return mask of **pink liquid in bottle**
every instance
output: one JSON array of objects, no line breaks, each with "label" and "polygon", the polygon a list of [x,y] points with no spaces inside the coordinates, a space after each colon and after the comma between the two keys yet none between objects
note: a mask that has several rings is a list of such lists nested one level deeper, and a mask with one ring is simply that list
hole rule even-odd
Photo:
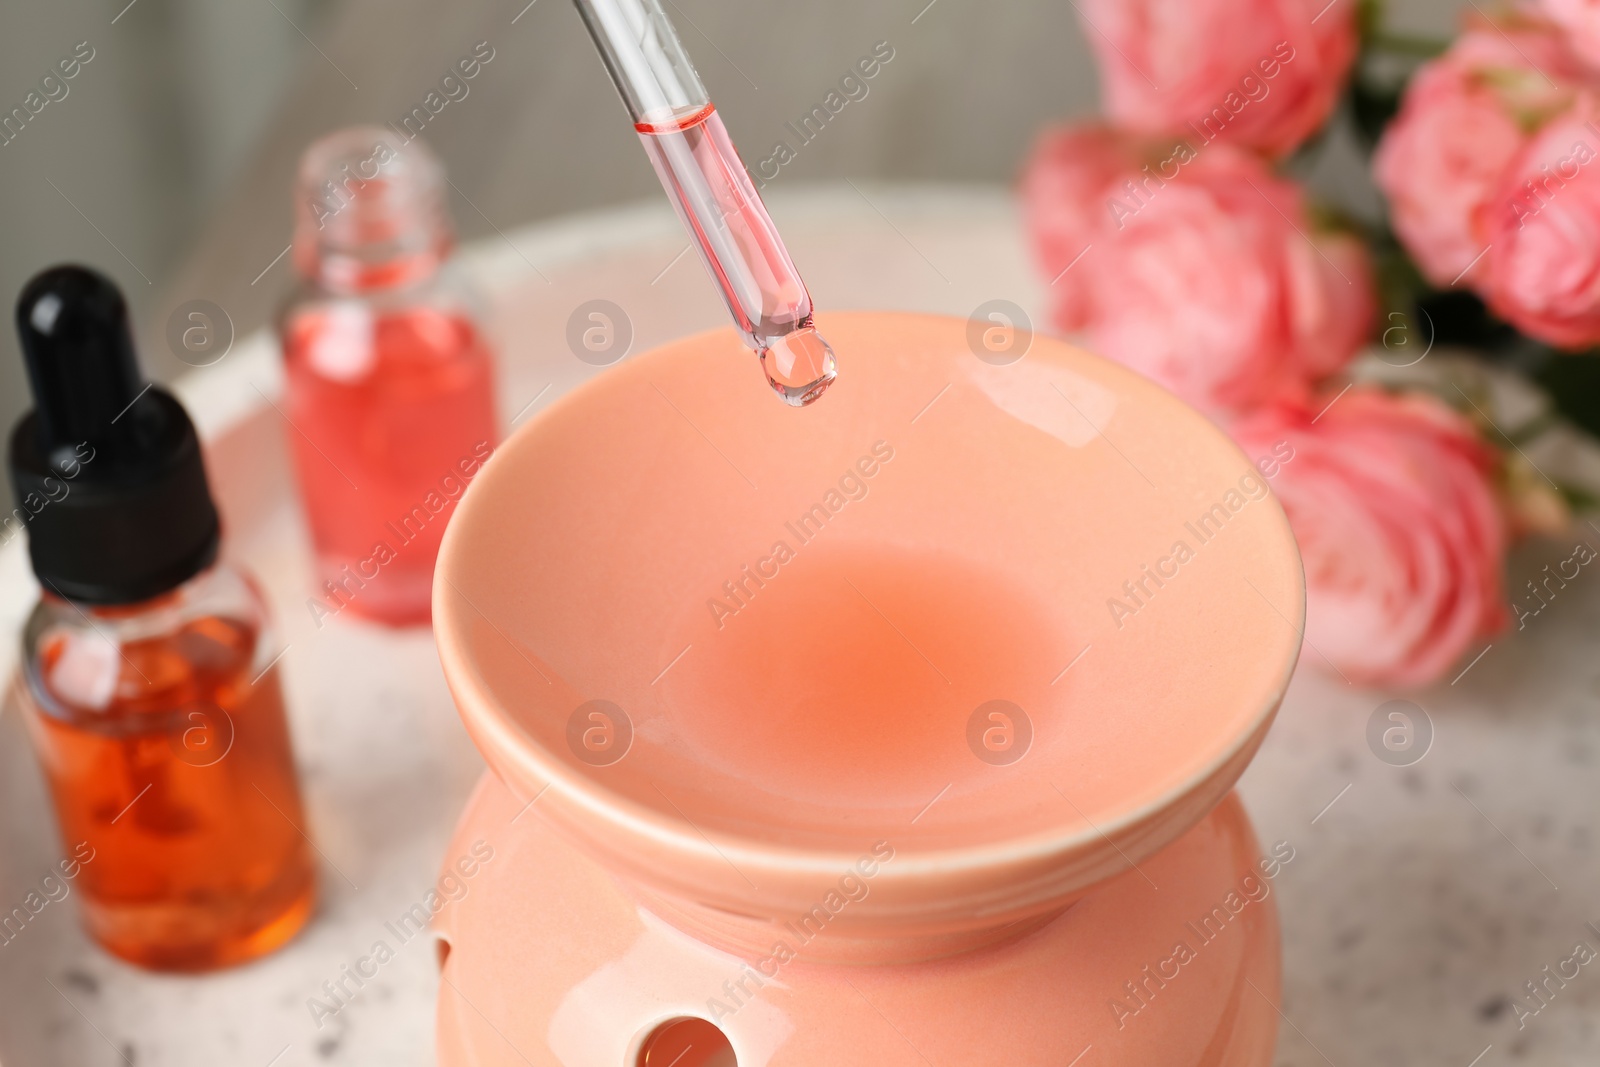
[{"label": "pink liquid in bottle", "polygon": [[775,390],[789,404],[802,407],[819,397],[837,376],[835,354],[812,326],[813,302],[713,105],[707,104],[666,122],[639,122],[634,125],[652,162],[748,345],[760,354],[764,372]]},{"label": "pink liquid in bottle", "polygon": [[318,621],[344,610],[399,626],[429,619],[433,565],[445,527],[462,492],[497,440],[491,351],[469,299],[444,265],[452,242],[440,165],[418,141],[404,142],[390,129],[343,130],[313,145],[302,162],[294,262],[309,283],[281,315],[280,330],[286,364],[288,433],[317,561],[319,595],[313,602]]},{"label": "pink liquid in bottle", "polygon": [[356,613],[395,625],[428,620],[433,566],[445,526],[465,485],[495,443],[491,355],[477,327],[468,318],[426,306],[380,311],[359,303],[308,308],[285,323],[284,349],[288,369],[290,434],[304,505],[316,549],[319,582],[330,612],[347,605]]}]

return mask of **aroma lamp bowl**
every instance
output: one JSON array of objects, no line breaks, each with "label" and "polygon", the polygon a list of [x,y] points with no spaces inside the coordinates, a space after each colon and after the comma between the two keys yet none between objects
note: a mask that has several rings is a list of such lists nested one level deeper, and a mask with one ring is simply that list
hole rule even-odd
[{"label": "aroma lamp bowl", "polygon": [[434,621],[445,672],[466,726],[491,767],[463,817],[452,856],[483,840],[498,856],[440,916],[439,1062],[448,1065],[811,1067],[826,1064],[1066,1064],[1089,1048],[1095,1064],[1253,1067],[1271,1062],[1280,953],[1271,881],[1284,857],[1259,848],[1232,788],[1271,724],[1298,655],[1304,589],[1295,543],[1261,468],[1200,415],[1132,372],[1044,336],[989,339],[963,319],[859,312],[822,322],[842,360],[839,380],[817,404],[796,412],[772,401],[731,331],[694,336],[627,361],[566,397],[512,435],[471,486],[446,536],[434,587]]}]

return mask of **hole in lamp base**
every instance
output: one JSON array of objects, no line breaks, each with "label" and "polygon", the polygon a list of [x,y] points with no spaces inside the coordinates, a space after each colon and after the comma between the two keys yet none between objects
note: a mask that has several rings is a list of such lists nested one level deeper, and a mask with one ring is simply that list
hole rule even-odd
[{"label": "hole in lamp base", "polygon": [[679,1018],[661,1024],[644,1042],[634,1067],[737,1067],[737,1060],[727,1036],[713,1024],[698,1018]]},{"label": "hole in lamp base", "polygon": [[436,935],[435,940],[436,959],[439,971],[442,973],[452,949],[450,942],[443,936]]}]

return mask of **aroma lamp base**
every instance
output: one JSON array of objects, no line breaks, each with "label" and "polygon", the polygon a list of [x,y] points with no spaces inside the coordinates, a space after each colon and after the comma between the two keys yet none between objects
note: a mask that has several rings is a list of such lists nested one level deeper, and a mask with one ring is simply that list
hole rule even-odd
[{"label": "aroma lamp base", "polygon": [[929,1064],[1063,1067],[1084,1051],[1093,1067],[1267,1067],[1278,1027],[1279,933],[1272,881],[1283,857],[1262,858],[1244,810],[1233,794],[1179,840],[1102,885],[1040,929],[1004,945],[919,964],[831,965],[805,962],[812,948],[777,966],[720,950],[682,932],[640,904],[634,891],[560,839],[490,774],[470,802],[449,855],[467,855],[480,840],[495,850],[466,894],[439,917],[442,980],[437,1019],[440,1067],[663,1067],[641,1053],[654,1034],[679,1018],[715,1019],[736,1059],[698,1059],[692,1048],[678,1064],[749,1067],[925,1067]]}]

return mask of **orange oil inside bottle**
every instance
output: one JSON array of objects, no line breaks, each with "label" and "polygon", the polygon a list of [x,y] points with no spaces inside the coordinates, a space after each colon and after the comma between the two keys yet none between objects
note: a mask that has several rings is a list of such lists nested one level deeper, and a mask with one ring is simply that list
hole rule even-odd
[{"label": "orange oil inside bottle", "polygon": [[[134,641],[85,650],[81,635],[48,636],[41,647],[35,680],[51,707],[34,702],[27,717],[52,791],[65,847],[83,863],[75,881],[86,926],[107,951],[144,967],[194,972],[237,963],[271,952],[294,935],[312,914],[315,898],[315,871],[296,779],[276,667],[252,678],[258,632],[237,620],[204,616],[163,637]],[[87,686],[110,686],[110,699],[91,708],[72,702]]]}]

